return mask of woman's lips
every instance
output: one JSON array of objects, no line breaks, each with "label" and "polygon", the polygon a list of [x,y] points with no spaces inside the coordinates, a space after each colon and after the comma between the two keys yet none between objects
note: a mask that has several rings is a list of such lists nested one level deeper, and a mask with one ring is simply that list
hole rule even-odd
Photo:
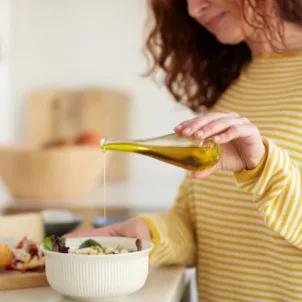
[{"label": "woman's lips", "polygon": [[208,29],[212,30],[216,28],[219,24],[222,19],[223,19],[226,14],[226,12],[223,12],[211,18],[210,19],[210,20],[205,23],[205,25]]}]

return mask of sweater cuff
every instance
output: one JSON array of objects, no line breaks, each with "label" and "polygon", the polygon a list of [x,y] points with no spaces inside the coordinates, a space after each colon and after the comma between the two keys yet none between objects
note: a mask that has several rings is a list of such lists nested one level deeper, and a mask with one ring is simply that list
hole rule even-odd
[{"label": "sweater cuff", "polygon": [[263,172],[265,168],[267,162],[268,156],[268,142],[266,138],[263,138],[263,142],[265,146],[265,153],[259,164],[255,169],[251,170],[243,170],[239,172],[233,172],[236,182],[240,184],[241,183],[247,182],[251,180],[259,178]]},{"label": "sweater cuff", "polygon": [[142,216],[138,216],[138,218],[144,221],[147,225],[151,234],[152,243],[154,244],[154,247],[150,253],[150,255],[151,257],[153,253],[152,253],[157,245],[159,244],[160,240],[160,235],[157,229],[156,225],[153,220],[151,215],[140,215]]}]

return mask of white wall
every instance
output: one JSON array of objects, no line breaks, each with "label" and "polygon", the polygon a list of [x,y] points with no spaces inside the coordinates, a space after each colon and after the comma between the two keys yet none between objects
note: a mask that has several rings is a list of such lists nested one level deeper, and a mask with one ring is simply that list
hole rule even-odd
[{"label": "white wall", "polygon": [[[140,77],[146,66],[141,50],[143,43],[143,28],[146,16],[146,0],[138,0],[12,0],[12,28],[11,45],[13,62],[12,66],[13,84],[14,111],[16,126],[14,130],[15,137],[20,138],[23,133],[23,110],[27,94],[36,89],[54,87],[73,87],[77,88],[87,86],[116,87],[125,89],[134,96],[131,125],[131,137],[140,138],[169,133],[177,123],[192,116],[190,112],[177,106],[165,90],[158,89],[152,81]],[[137,203],[163,203],[167,205],[171,204],[176,192],[177,185],[183,176],[183,170],[143,157],[135,155],[132,158],[131,182],[137,184],[142,193],[137,195]],[[145,188],[148,192],[147,196],[142,196]],[[152,194],[153,185],[158,189]]]},{"label": "white wall", "polygon": [[[0,0],[0,144],[5,143],[9,143],[12,141],[13,131],[13,124],[12,115],[13,103],[11,97],[11,84],[10,61],[9,43],[10,41],[10,0]],[[0,215],[1,213],[1,207],[9,197],[9,195],[5,188],[0,179]]]},{"label": "white wall", "polygon": [[13,105],[11,97],[11,83],[9,42],[10,44],[10,0],[0,0],[0,143],[6,143],[12,141],[12,111]]}]

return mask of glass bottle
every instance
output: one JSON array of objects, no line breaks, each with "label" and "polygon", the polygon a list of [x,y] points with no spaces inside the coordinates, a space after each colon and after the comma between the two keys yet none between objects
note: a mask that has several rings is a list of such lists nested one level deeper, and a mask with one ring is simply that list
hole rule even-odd
[{"label": "glass bottle", "polygon": [[220,146],[210,139],[205,140],[201,140],[185,137],[175,133],[148,139],[123,140],[103,138],[100,143],[102,152],[109,150],[135,153],[147,156],[182,168],[191,171],[200,171],[208,169],[217,164],[220,158],[221,149]]}]

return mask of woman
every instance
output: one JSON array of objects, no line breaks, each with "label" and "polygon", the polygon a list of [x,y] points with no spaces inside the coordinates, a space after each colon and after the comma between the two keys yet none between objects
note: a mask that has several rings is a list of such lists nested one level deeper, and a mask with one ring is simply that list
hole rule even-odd
[{"label": "woman", "polygon": [[147,42],[147,48],[155,61],[150,75],[161,69],[165,71],[165,84],[176,99],[198,113],[205,109],[205,113],[196,118],[182,123],[175,128],[176,132],[186,136],[195,136],[201,139],[212,137],[222,145],[222,156],[218,165],[211,170],[186,176],[180,188],[178,197],[172,209],[165,213],[139,217],[109,227],[70,236],[87,235],[104,235],[138,237],[154,241],[155,245],[150,261],[159,264],[195,264],[198,272],[199,301],[302,301],[302,197],[301,192],[302,134],[302,2],[298,0],[236,0],[232,1],[218,0],[153,0],[151,5],[156,22]]}]

